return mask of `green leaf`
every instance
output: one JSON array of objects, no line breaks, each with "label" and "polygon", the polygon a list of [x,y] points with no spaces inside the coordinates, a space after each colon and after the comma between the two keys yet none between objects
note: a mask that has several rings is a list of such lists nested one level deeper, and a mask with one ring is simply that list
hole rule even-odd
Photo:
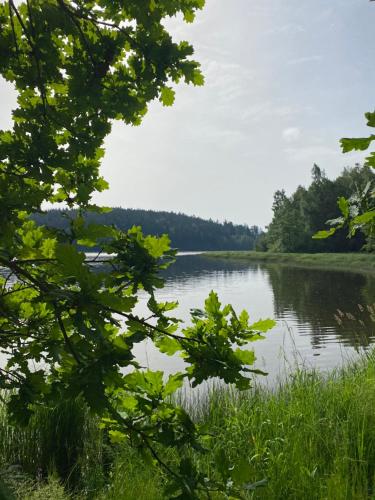
[{"label": "green leaf", "polygon": [[24,302],[20,305],[20,309],[21,317],[27,319],[28,319],[32,317],[34,313],[34,309],[32,305],[28,302]]},{"label": "green leaf", "polygon": [[271,329],[275,327],[276,323],[275,320],[269,319],[263,319],[265,320],[260,320],[252,324],[249,328],[252,330],[263,332],[266,332]]},{"label": "green leaf", "polygon": [[190,23],[194,22],[195,16],[194,12],[192,11],[185,11],[184,16],[184,20],[188,23]]},{"label": "green leaf", "polygon": [[216,315],[220,312],[220,308],[221,304],[219,301],[217,293],[213,291],[211,291],[208,298],[205,301],[205,310],[208,314],[212,315]]},{"label": "green leaf", "polygon": [[184,377],[183,373],[175,373],[177,374],[170,375],[167,382],[166,382],[164,390],[164,394],[165,396],[169,396],[173,394],[177,390],[182,387],[183,383]]},{"label": "green leaf", "polygon": [[47,258],[53,258],[55,255],[55,249],[57,244],[57,240],[54,238],[47,238],[43,240],[41,247],[41,249],[42,255]]},{"label": "green leaf", "polygon": [[173,89],[169,87],[163,87],[160,92],[160,100],[164,106],[172,106],[175,100],[175,93]]},{"label": "green leaf", "polygon": [[367,224],[373,222],[375,219],[375,210],[371,210],[373,211],[369,211],[357,216],[352,219],[352,224],[356,224],[361,225]]},{"label": "green leaf", "polygon": [[163,371],[150,371],[152,370],[142,371],[137,370],[125,376],[124,379],[128,387],[147,394],[151,396],[161,397],[163,390],[164,386],[163,381]]},{"label": "green leaf", "polygon": [[55,254],[57,261],[61,264],[65,274],[72,276],[76,276],[80,274],[82,269],[82,266],[85,260],[85,256],[82,252],[78,252],[74,246],[67,244],[58,244],[56,247]]},{"label": "green leaf", "polygon": [[375,127],[375,112],[368,112],[364,114],[367,120],[367,125],[370,127]]},{"label": "green leaf", "polygon": [[375,169],[375,152],[372,152],[366,157],[364,165],[367,167],[369,167]]},{"label": "green leaf", "polygon": [[200,70],[198,69],[196,69],[193,73],[193,79],[192,81],[195,86],[203,86],[204,84],[204,76]]},{"label": "green leaf", "polygon": [[336,233],[336,228],[332,228],[328,230],[323,230],[319,231],[312,236],[313,239],[325,239],[331,236]]},{"label": "green leaf", "polygon": [[119,312],[130,312],[134,307],[137,301],[137,298],[131,296],[127,297],[123,297],[113,292],[105,291],[101,291],[103,292],[97,294],[98,302],[103,305]]},{"label": "green leaf", "polygon": [[114,444],[118,444],[123,443],[126,439],[126,434],[120,431],[116,430],[110,430],[109,432],[109,436],[112,443]]},{"label": "green leaf", "polygon": [[343,152],[345,153],[349,152],[353,150],[367,150],[371,143],[375,138],[375,134],[365,138],[344,138],[340,140]]},{"label": "green leaf", "polygon": [[349,217],[349,202],[346,198],[342,197],[341,196],[338,200],[338,204],[339,208],[345,219]]},{"label": "green leaf", "polygon": [[136,409],[138,405],[138,401],[137,400],[134,396],[127,394],[121,398],[121,406],[125,409],[129,411],[133,411]]},{"label": "green leaf", "polygon": [[105,190],[109,189],[109,184],[104,178],[100,177],[95,183],[95,188],[96,186],[97,191],[101,192]]},{"label": "green leaf", "polygon": [[101,239],[111,238],[116,236],[116,230],[113,228],[108,226],[96,224],[90,224],[85,227],[81,227],[79,231],[77,231],[77,237],[78,235],[77,243],[84,246],[93,247],[100,244]]},{"label": "green leaf", "polygon": [[247,365],[251,365],[255,362],[256,358],[254,352],[249,350],[245,350],[237,349],[235,351],[236,357],[240,360],[242,364]]},{"label": "green leaf", "polygon": [[153,258],[158,258],[162,257],[164,253],[170,249],[170,238],[166,235],[162,235],[161,237],[147,236],[144,241],[144,245],[145,247]]},{"label": "green leaf", "polygon": [[180,344],[177,340],[167,336],[162,336],[154,341],[154,342],[156,346],[160,351],[161,352],[168,355],[169,356],[171,356],[175,354],[182,349]]}]

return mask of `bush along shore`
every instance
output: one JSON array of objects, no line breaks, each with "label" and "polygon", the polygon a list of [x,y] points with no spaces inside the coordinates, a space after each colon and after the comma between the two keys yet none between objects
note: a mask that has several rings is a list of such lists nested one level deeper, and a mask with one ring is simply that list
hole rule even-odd
[{"label": "bush along shore", "polygon": [[[205,425],[208,440],[212,441],[209,452],[205,455],[190,453],[197,464],[212,467],[214,475],[229,474],[246,483],[256,483],[256,488],[244,492],[244,498],[275,499],[356,499],[375,498],[375,354],[373,353],[343,369],[325,375],[314,371],[297,371],[273,389],[257,388],[241,393],[226,387],[211,389],[207,395],[185,400],[195,419]],[[79,401],[73,401],[51,410],[37,409],[26,428],[13,428],[2,406],[0,420],[1,478],[13,498],[22,499],[64,500],[69,498],[84,499],[138,499],[157,500],[163,498],[164,477],[151,461],[147,462],[133,449],[125,445],[113,445],[99,429],[96,421]],[[225,498],[213,492],[211,498]],[[213,464],[223,463],[222,470]]]},{"label": "bush along shore", "polygon": [[219,252],[205,252],[204,255],[212,258],[233,259],[239,259],[262,263],[271,263],[291,265],[301,267],[312,267],[322,269],[332,269],[375,273],[375,253],[277,253],[249,251],[221,251]]}]

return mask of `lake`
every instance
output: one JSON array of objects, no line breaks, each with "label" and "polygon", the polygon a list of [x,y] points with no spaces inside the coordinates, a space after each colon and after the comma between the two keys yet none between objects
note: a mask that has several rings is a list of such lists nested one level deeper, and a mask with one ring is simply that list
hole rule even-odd
[{"label": "lake", "polygon": [[[268,372],[270,376],[257,378],[262,382],[273,383],[279,375],[297,366],[314,367],[324,370],[336,368],[370,347],[375,342],[375,277],[355,272],[322,270],[281,265],[212,258],[199,254],[187,254],[178,256],[175,263],[164,272],[166,287],[157,292],[157,298],[162,301],[179,301],[179,308],[172,314],[189,323],[189,312],[191,308],[203,307],[204,301],[211,290],[217,291],[221,303],[231,303],[238,312],[243,309],[248,310],[252,323],[259,319],[272,318],[276,320],[276,326],[266,334],[266,338],[251,344],[257,357],[256,367]],[[142,365],[154,369],[163,369],[167,374],[179,370],[184,364],[179,356],[169,357],[156,351],[150,341],[137,346],[135,353]],[[142,295],[135,312],[144,315],[146,297]]]},{"label": "lake", "polygon": [[[265,339],[252,344],[257,357],[256,366],[268,372],[267,382],[272,382],[287,369],[298,366],[315,367],[325,370],[337,367],[369,348],[375,339],[375,277],[347,271],[321,270],[280,265],[211,258],[203,255],[182,255],[177,258],[176,263],[165,272],[166,286],[156,294],[161,301],[178,300],[180,305],[175,315],[189,323],[189,309],[202,306],[210,291],[215,289],[222,303],[231,303],[237,311],[245,309],[249,312],[251,320],[274,318],[278,324],[267,333]],[[143,365],[172,372],[182,367],[180,358],[171,358],[157,352],[148,343],[137,348],[137,356]],[[145,307],[141,302],[136,311],[142,313]]]}]

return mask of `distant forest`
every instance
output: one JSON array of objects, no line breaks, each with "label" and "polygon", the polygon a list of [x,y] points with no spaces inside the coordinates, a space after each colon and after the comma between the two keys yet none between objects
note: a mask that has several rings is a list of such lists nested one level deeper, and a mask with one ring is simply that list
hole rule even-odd
[{"label": "distant forest", "polygon": [[[133,226],[141,226],[144,234],[157,235],[168,234],[171,240],[172,247],[185,251],[212,250],[252,250],[255,246],[255,242],[262,232],[258,226],[236,225],[230,222],[221,223],[179,213],[135,209],[113,208],[111,212],[103,214],[88,212],[84,215],[87,223],[114,225],[122,230],[127,230]],[[69,225],[69,218],[74,218],[76,213],[74,210],[62,210],[52,209],[42,214],[34,214],[33,218],[37,223],[61,229],[67,229]]]},{"label": "distant forest", "polygon": [[334,219],[340,216],[340,211],[337,204],[338,198],[342,196],[348,198],[355,196],[361,196],[368,182],[375,183],[375,175],[369,168],[358,165],[352,168],[345,168],[341,174],[334,180],[328,179],[323,171],[315,164],[312,170],[312,181],[308,189],[300,185],[293,194],[288,197],[283,189],[274,193],[273,218],[266,232],[259,236],[255,249],[262,251],[283,252],[352,252],[363,250],[373,251],[363,234],[359,231],[353,238],[348,238],[348,231],[344,229],[337,232],[334,236],[321,240],[312,239],[313,235],[320,230],[327,229],[326,221]]}]

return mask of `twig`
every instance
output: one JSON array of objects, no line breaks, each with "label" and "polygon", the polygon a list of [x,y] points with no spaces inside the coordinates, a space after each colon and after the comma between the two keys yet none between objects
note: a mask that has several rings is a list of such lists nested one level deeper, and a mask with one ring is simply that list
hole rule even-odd
[{"label": "twig", "polygon": [[[39,88],[43,104],[43,108],[44,112],[43,113],[45,119],[47,115],[47,100],[46,93],[41,74],[40,62],[38,56],[36,47],[32,41],[29,33],[24,23],[20,14],[15,5],[13,0],[8,0],[10,8],[13,10],[18,20],[30,46],[36,65],[38,76],[39,84]],[[30,22],[31,24],[31,17]]]},{"label": "twig", "polygon": [[65,326],[61,317],[60,312],[59,312],[56,304],[54,304],[55,313],[59,326],[64,338],[66,344],[70,352],[76,361],[78,365],[82,364],[80,359],[76,353],[71,343],[66,331]]},{"label": "twig", "polygon": [[154,325],[149,324],[144,320],[136,316],[126,313],[117,310],[106,306],[106,310],[115,314],[122,316],[131,321],[134,321],[139,323],[146,327],[170,337],[180,341],[188,342],[191,341],[198,343],[206,344],[207,342],[202,339],[200,339],[193,337],[185,337],[178,335],[173,334],[162,329]]},{"label": "twig", "polygon": [[14,42],[16,50],[17,57],[19,64],[20,62],[20,53],[17,40],[13,18],[12,8],[10,3],[8,0],[8,5],[10,20],[12,31]]}]

